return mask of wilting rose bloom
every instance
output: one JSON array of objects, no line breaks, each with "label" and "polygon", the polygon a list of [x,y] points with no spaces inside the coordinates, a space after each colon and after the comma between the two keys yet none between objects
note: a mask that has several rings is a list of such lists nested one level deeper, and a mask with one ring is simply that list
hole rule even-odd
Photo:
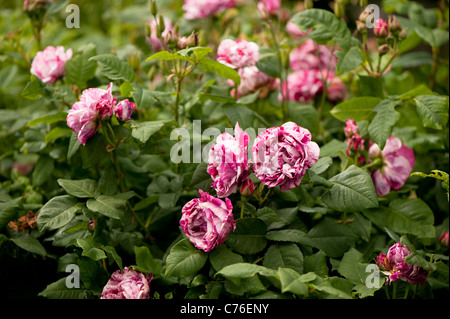
[{"label": "wilting rose bloom", "polygon": [[408,248],[400,243],[397,243],[390,247],[387,255],[380,253],[377,257],[377,265],[381,268],[382,272],[388,276],[386,284],[390,282],[398,280],[402,280],[407,281],[414,284],[421,284],[425,283],[428,277],[428,272],[424,269],[418,266],[405,263],[405,258],[411,253]]},{"label": "wilting rose bloom", "polygon": [[152,274],[146,275],[138,271],[127,268],[129,267],[124,267],[123,272],[120,270],[115,271],[111,276],[110,280],[108,281],[103,290],[101,295],[101,299],[149,299],[150,293],[150,284],[153,276]]},{"label": "wilting rose bloom", "polygon": [[184,11],[184,18],[191,20],[194,19],[200,19],[204,18],[211,17],[222,12],[227,9],[232,7],[236,4],[234,0],[184,0],[184,3],[182,7]]},{"label": "wilting rose bloom", "polygon": [[72,56],[72,49],[68,49],[67,51],[64,51],[64,47],[60,46],[55,47],[51,46],[47,46],[43,51],[38,51],[32,63],[30,72],[44,82],[49,84],[53,83],[65,75],[65,64]]},{"label": "wilting rose bloom", "polygon": [[249,137],[247,133],[241,130],[238,123],[236,123],[234,137],[226,132],[217,137],[215,145],[213,144],[209,153],[207,172],[211,175],[213,182],[211,186],[215,188],[218,198],[226,197],[236,192],[238,187],[242,185],[247,178],[250,167],[248,160],[247,148],[249,141]]},{"label": "wilting rose bloom", "polygon": [[224,39],[220,44],[218,48],[217,55],[217,61],[230,67],[235,68],[241,68],[249,66],[254,66],[259,59],[259,47],[256,43],[247,41],[242,39],[239,39],[235,41],[230,39]]},{"label": "wilting rose bloom", "polygon": [[449,231],[447,231],[447,232],[440,236],[440,242],[445,245],[448,246],[449,246]]},{"label": "wilting rose bloom", "polygon": [[[237,97],[240,98],[241,97],[257,91],[259,89],[261,89],[259,97],[264,98],[276,85],[276,80],[261,71],[255,66],[251,66],[238,69],[238,73],[241,81],[237,89]],[[228,79],[227,84],[234,87],[234,82]],[[235,97],[235,89],[232,89],[231,96]]]},{"label": "wilting rose bloom", "polygon": [[187,203],[182,209],[182,217],[180,221],[181,228],[189,239],[197,248],[207,252],[223,244],[230,232],[235,230],[236,224],[232,212],[233,207],[231,201],[225,197],[225,202],[206,193],[199,189],[200,198],[195,198]]},{"label": "wilting rose bloom", "polygon": [[260,133],[256,138],[252,149],[253,163],[253,169],[256,176],[266,185],[271,188],[279,186],[282,192],[298,186],[306,172],[312,165],[316,163],[319,157],[320,151],[319,147],[316,143],[311,141],[311,134],[307,129],[303,128],[292,122],[288,122],[279,127],[272,127]]},{"label": "wilting rose bloom", "polygon": [[112,116],[116,99],[112,95],[112,83],[110,83],[107,90],[92,88],[84,90],[79,102],[76,102],[68,113],[67,120],[67,125],[77,134],[79,142],[85,145],[88,139],[94,135],[100,128],[100,121],[106,118]]},{"label": "wilting rose bloom", "polygon": [[375,23],[374,30],[374,35],[377,37],[385,37],[387,36],[389,32],[388,27],[388,23],[386,22],[382,19],[378,19]]},{"label": "wilting rose bloom", "polygon": [[289,21],[286,25],[286,29],[287,33],[293,37],[300,38],[306,37],[308,34],[299,29],[292,21]]},{"label": "wilting rose bloom", "polygon": [[415,158],[413,150],[402,144],[401,140],[395,137],[389,137],[382,152],[377,144],[372,144],[369,149],[369,160],[373,161],[377,158],[382,158],[382,167],[372,173],[372,177],[375,187],[377,195],[382,196],[388,194],[392,189],[397,190],[401,188],[409,177],[415,164]]},{"label": "wilting rose bloom", "polygon": [[290,68],[295,71],[302,70],[312,70],[312,69],[328,71],[328,73],[335,73],[337,60],[337,56],[332,52],[330,48],[324,45],[320,45],[316,43],[313,40],[309,39],[298,47],[293,49],[289,55],[290,63]]},{"label": "wilting rose bloom", "polygon": [[332,75],[330,79],[327,82],[327,84],[326,95],[329,101],[334,103],[345,99],[347,95],[347,89],[345,84],[338,76]]},{"label": "wilting rose bloom", "polygon": [[117,118],[122,121],[127,121],[131,120],[131,116],[133,112],[137,109],[135,103],[131,102],[127,99],[125,99],[117,103],[114,107],[114,112]]},{"label": "wilting rose bloom", "polygon": [[283,92],[286,100],[301,102],[307,102],[313,99],[318,93],[322,92],[324,86],[321,78],[320,71],[316,70],[300,70],[295,72],[288,75],[286,82],[283,82]]},{"label": "wilting rose bloom", "polygon": [[[164,49],[163,45],[160,39],[158,38],[156,29],[157,27],[157,22],[155,18],[152,18],[149,23],[151,34],[150,36],[146,38],[147,44],[152,48],[154,52],[158,52]],[[165,16],[163,17],[164,21],[164,24],[165,28],[161,34],[161,38],[164,39],[170,31],[174,32],[174,27],[170,19]]]},{"label": "wilting rose bloom", "polygon": [[280,0],[260,0],[257,5],[257,7],[259,11],[264,13],[267,12],[267,13],[272,15],[277,14],[279,9],[280,9]]}]

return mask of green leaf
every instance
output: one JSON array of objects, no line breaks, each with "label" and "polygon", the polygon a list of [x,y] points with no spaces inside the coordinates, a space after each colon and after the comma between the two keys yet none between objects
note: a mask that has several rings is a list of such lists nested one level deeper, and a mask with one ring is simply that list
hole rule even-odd
[{"label": "green leaf", "polygon": [[51,114],[34,119],[30,121],[27,125],[28,127],[32,127],[42,123],[49,124],[51,124],[62,121],[66,121],[66,120],[68,113],[66,112],[59,112],[57,113]]},{"label": "green leaf", "polygon": [[97,183],[95,180],[88,179],[78,180],[58,179],[57,181],[60,186],[63,187],[66,192],[71,195],[80,198],[94,198],[100,195],[98,190]]},{"label": "green leaf", "polygon": [[257,218],[241,218],[236,221],[236,228],[234,232],[230,233],[226,241],[228,246],[236,252],[242,254],[255,254],[259,252],[265,248],[267,241],[265,237],[266,227],[265,223],[261,220]]},{"label": "green leaf", "polygon": [[23,199],[24,198],[21,197],[8,201],[4,203],[0,203],[0,230],[4,228],[16,215],[19,207],[21,206]]},{"label": "green leaf", "polygon": [[280,65],[277,55],[275,53],[273,54],[268,54],[264,55],[260,58],[256,64],[256,66],[259,70],[268,75],[274,78],[280,78],[281,74]]},{"label": "green leaf", "polygon": [[191,180],[190,185],[193,189],[200,189],[205,190],[209,188],[211,186],[212,182],[211,176],[207,171],[207,169],[208,163],[203,162],[199,164],[198,165],[194,172]]},{"label": "green leaf", "polygon": [[333,161],[331,157],[327,156],[319,158],[319,160],[309,169],[312,171],[316,174],[320,174],[324,172],[331,166]]},{"label": "green leaf", "polygon": [[316,253],[308,256],[304,256],[304,271],[305,273],[312,272],[316,274],[317,274],[317,276],[323,277],[328,276],[329,271],[327,263],[327,258],[325,252],[321,250]]},{"label": "green leaf", "polygon": [[49,230],[57,229],[62,227],[69,223],[81,209],[83,205],[78,203],[76,199],[71,196],[67,195],[61,195],[63,196],[58,196],[51,199],[41,208],[37,217],[37,225],[38,229],[42,232]]},{"label": "green leaf", "polygon": [[348,146],[347,145],[344,141],[340,141],[336,139],[332,139],[332,140],[321,147],[319,156],[320,158],[329,156],[330,157],[338,157],[339,153],[339,151],[344,151],[346,150]]},{"label": "green leaf", "polygon": [[114,219],[121,219],[124,215],[123,209],[125,205],[124,200],[115,198],[115,197],[105,195],[101,195],[94,199],[89,199],[86,204],[89,209],[93,211]]},{"label": "green leaf", "polygon": [[339,224],[329,218],[324,218],[321,222],[312,228],[308,233],[311,245],[325,252],[329,257],[336,258],[341,256],[355,244],[357,237],[349,227],[343,224]]},{"label": "green leaf", "polygon": [[78,246],[83,249],[82,256],[88,257],[95,261],[96,261],[107,258],[106,254],[105,253],[102,249],[98,248],[98,244],[94,242],[91,238],[87,239],[83,239],[79,238],[76,240],[77,246]]},{"label": "green leaf", "polygon": [[257,210],[256,215],[258,218],[264,221],[273,222],[280,222],[282,221],[276,212],[272,209],[268,207],[264,207]]},{"label": "green leaf", "polygon": [[384,148],[386,141],[391,135],[393,128],[395,124],[399,119],[400,115],[395,109],[396,106],[400,104],[400,101],[396,101],[387,99],[380,102],[373,110],[377,113],[369,125],[368,130],[371,137],[374,142],[382,149]]},{"label": "green leaf", "polygon": [[394,232],[400,234],[410,234],[422,238],[433,238],[435,235],[435,230],[433,226],[434,222],[434,216],[432,211],[425,202],[417,198],[415,199],[397,199],[391,202],[388,207],[382,207],[378,209],[364,210],[363,214],[380,228],[389,228]]},{"label": "green leaf", "polygon": [[316,278],[316,274],[312,273],[304,274],[306,275],[301,275],[296,271],[292,269],[288,268],[279,268],[278,271],[280,279],[281,285],[281,292],[284,293],[289,292],[293,293],[297,295],[304,296],[308,294],[308,287],[305,283],[313,280]]},{"label": "green leaf", "polygon": [[374,185],[371,176],[364,170],[352,164],[348,169],[341,173],[333,177],[328,181],[333,183],[332,188],[325,193],[322,197],[323,202],[329,207],[339,211],[354,212],[364,210],[364,209],[378,207],[378,198],[376,194]]},{"label": "green leaf", "polygon": [[296,244],[286,244],[278,243],[270,246],[264,256],[263,265],[265,267],[273,269],[277,269],[280,267],[293,269],[299,273],[303,273],[303,255],[302,253]]},{"label": "green leaf", "polygon": [[49,179],[53,172],[54,168],[54,161],[51,157],[43,155],[41,155],[38,160],[34,168],[32,176],[33,184],[35,186],[39,186],[43,184]]},{"label": "green leaf", "polygon": [[266,237],[268,239],[274,241],[288,242],[292,242],[300,244],[304,244],[309,243],[309,239],[306,234],[306,233],[297,229],[284,229],[280,230],[267,232]]},{"label": "green leaf", "polygon": [[341,39],[337,40],[341,50],[334,53],[338,57],[338,61],[336,66],[338,73],[342,73],[353,70],[363,63],[364,61],[361,55],[360,51],[361,43],[358,39],[351,37],[351,40],[349,41]]},{"label": "green leaf", "polygon": [[294,15],[291,20],[301,30],[306,33],[311,29],[313,30],[307,36],[319,44],[324,44],[330,40],[335,39],[346,39],[350,40],[351,34],[344,20],[338,19],[332,12],[321,9],[309,9],[300,12]]},{"label": "green leaf", "polygon": [[194,274],[198,271],[203,267],[207,260],[207,254],[196,248],[190,243],[188,239],[183,239],[176,244],[172,247],[168,256],[166,260],[166,268],[165,277],[186,277]]},{"label": "green leaf", "polygon": [[230,249],[225,246],[227,245],[222,245],[220,246],[215,248],[211,251],[209,253],[209,258],[212,265],[216,271],[219,271],[225,267],[232,264],[239,263],[243,263],[244,261],[243,257],[240,255],[235,253]]},{"label": "green leaf", "polygon": [[417,96],[414,99],[417,108],[417,112],[422,123],[424,127],[426,127],[441,130],[445,128],[448,122],[449,116],[449,101],[448,97],[443,96],[427,95],[423,95]]},{"label": "green leaf", "polygon": [[123,271],[123,268],[122,259],[118,254],[116,250],[113,246],[105,246],[104,245],[103,250],[110,255],[119,267],[119,269]]},{"label": "green leaf", "polygon": [[36,76],[32,75],[30,80],[25,87],[21,94],[24,97],[31,100],[35,100],[44,94],[44,85]]},{"label": "green leaf", "polygon": [[230,280],[237,285],[239,285],[241,279],[250,278],[257,274],[264,276],[270,277],[274,277],[277,275],[277,271],[272,269],[267,268],[259,265],[246,263],[234,263],[236,264],[229,265],[223,268],[215,274],[215,278],[216,276],[221,275]]},{"label": "green leaf", "polygon": [[38,296],[43,297],[49,299],[85,299],[86,295],[86,290],[84,289],[72,288],[68,288],[66,284],[66,278],[62,278],[48,285],[43,291],[38,294]]},{"label": "green leaf", "polygon": [[315,282],[311,284],[313,288],[317,290],[326,294],[328,299],[353,299],[351,295],[352,287],[353,289],[353,284],[343,278],[339,277],[329,277],[325,279],[317,278]]},{"label": "green leaf", "polygon": [[122,80],[130,82],[134,82],[136,78],[135,74],[131,66],[127,63],[121,60],[117,56],[110,54],[100,54],[102,55],[97,55],[90,58],[89,61],[97,61],[102,67],[102,73],[107,77],[112,80]]},{"label": "green leaf", "polygon": [[348,119],[353,119],[356,121],[369,120],[373,116],[374,108],[377,104],[381,102],[381,98],[366,96],[364,97],[356,97],[338,104],[335,106],[333,108],[330,112],[333,116],[339,120],[344,121]]},{"label": "green leaf", "polygon": [[228,104],[223,106],[223,109],[227,117],[230,121],[232,123],[238,123],[242,130],[244,130],[248,128],[253,127],[254,114],[253,113],[247,106],[243,105],[238,105]]},{"label": "green leaf", "polygon": [[72,58],[66,62],[65,66],[65,70],[66,74],[65,77],[68,83],[73,84],[77,86],[81,89],[85,89],[87,85],[86,82],[91,79],[95,76],[95,72],[97,65],[94,61],[90,61],[89,59],[95,52],[90,52]]},{"label": "green leaf", "polygon": [[143,246],[139,247],[135,246],[134,249],[136,257],[136,267],[133,267],[137,270],[147,274],[160,275],[162,266],[161,265],[152,255],[150,251],[147,247]]},{"label": "green leaf", "polygon": [[445,30],[439,29],[432,29],[416,23],[414,31],[426,42],[436,49],[440,47],[449,41],[449,32]]},{"label": "green leaf", "polygon": [[206,57],[202,59],[198,65],[202,68],[207,71],[211,71],[218,75],[223,77],[227,79],[230,79],[235,83],[239,85],[240,83],[240,77],[236,70],[233,69],[219,62],[210,59]]},{"label": "green leaf", "polygon": [[169,121],[165,120],[161,121],[155,121],[137,122],[133,122],[131,126],[132,128],[132,136],[137,139],[143,143],[146,143],[151,136],[157,132]]},{"label": "green leaf", "polygon": [[38,255],[44,256],[48,255],[45,249],[42,245],[39,240],[27,233],[23,233],[11,239],[16,245],[25,250]]},{"label": "green leaf", "polygon": [[181,60],[189,61],[193,63],[194,63],[194,59],[186,55],[187,54],[182,55],[177,53],[173,53],[166,51],[159,51],[146,59],[146,61],[155,60],[162,60],[166,61]]}]

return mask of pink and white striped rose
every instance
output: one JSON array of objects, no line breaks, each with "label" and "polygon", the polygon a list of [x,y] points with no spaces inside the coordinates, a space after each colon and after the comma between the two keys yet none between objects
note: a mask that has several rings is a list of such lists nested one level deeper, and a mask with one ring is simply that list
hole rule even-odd
[{"label": "pink and white striped rose", "polygon": [[153,277],[153,274],[146,275],[138,271],[137,271],[124,266],[123,272],[120,270],[115,271],[103,289],[101,296],[101,299],[149,299],[150,295],[150,284]]}]

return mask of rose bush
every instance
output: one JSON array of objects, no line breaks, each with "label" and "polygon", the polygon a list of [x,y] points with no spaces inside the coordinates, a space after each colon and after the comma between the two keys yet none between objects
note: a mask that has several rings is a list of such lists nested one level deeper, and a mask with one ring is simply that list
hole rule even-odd
[{"label": "rose bush", "polygon": [[77,17],[66,12],[68,0],[17,0],[1,4],[0,19],[0,287],[3,298],[146,299],[333,299],[448,298],[449,162],[448,1],[434,7],[411,1],[384,1],[380,6],[381,17],[372,17],[364,2],[295,1],[206,0],[198,1],[76,1],[81,16],[79,28],[70,27]]}]

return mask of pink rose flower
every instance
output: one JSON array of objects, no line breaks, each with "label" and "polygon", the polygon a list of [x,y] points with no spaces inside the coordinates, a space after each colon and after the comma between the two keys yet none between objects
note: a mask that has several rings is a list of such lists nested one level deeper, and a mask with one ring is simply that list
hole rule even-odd
[{"label": "pink rose flower", "polygon": [[345,123],[345,134],[347,138],[346,140],[347,148],[346,152],[347,156],[352,157],[357,154],[358,162],[360,164],[364,164],[365,160],[364,156],[358,152],[364,151],[365,147],[364,148],[365,139],[362,138],[359,133],[360,133],[359,127],[353,119],[348,119]]},{"label": "pink rose flower", "polygon": [[226,65],[233,68],[241,68],[249,66],[254,66],[259,59],[259,46],[253,42],[249,42],[245,40],[241,39],[234,41],[230,39],[224,39],[220,44],[218,48],[217,55],[217,61]]},{"label": "pink rose flower", "polygon": [[253,161],[253,169],[256,176],[266,185],[271,188],[280,186],[282,192],[298,186],[306,172],[312,165],[316,163],[319,157],[320,151],[319,147],[316,143],[311,141],[311,134],[307,129],[303,128],[292,122],[288,122],[279,127],[272,127],[260,133],[256,138],[252,149]]},{"label": "pink rose flower", "polygon": [[133,112],[137,109],[135,103],[131,102],[127,99],[125,99],[117,103],[114,107],[114,112],[117,118],[120,120],[125,122],[131,120],[131,116]]},{"label": "pink rose flower", "polygon": [[214,187],[217,192],[217,196],[220,198],[226,197],[236,192],[238,187],[242,185],[247,178],[250,167],[248,160],[247,148],[249,141],[249,137],[247,133],[241,130],[238,123],[236,123],[235,130],[235,137],[225,132],[216,138],[216,144],[213,144],[209,153],[207,172],[211,175],[213,182],[211,186]]},{"label": "pink rose flower", "polygon": [[72,49],[68,49],[65,53],[64,47],[60,46],[55,47],[51,46],[47,46],[43,51],[38,51],[34,59],[33,59],[30,72],[44,82],[49,84],[53,83],[65,75],[65,64],[72,56]]},{"label": "pink rose flower", "polygon": [[397,190],[401,188],[409,177],[415,164],[415,158],[413,150],[402,144],[401,140],[395,137],[389,137],[382,152],[377,144],[372,144],[369,149],[369,160],[373,161],[377,158],[382,158],[382,167],[372,173],[372,177],[376,190],[377,195],[382,196],[388,194],[392,189]]},{"label": "pink rose flower", "polygon": [[[238,98],[249,94],[255,92],[259,89],[261,89],[260,97],[262,98],[266,96],[270,90],[275,87],[275,79],[269,76],[261,71],[255,66],[251,66],[238,69],[238,73],[241,81],[237,89]],[[234,82],[228,79],[227,84],[234,87]],[[231,96],[235,97],[235,89],[232,89]]]},{"label": "pink rose flower", "polygon": [[191,20],[194,19],[200,19],[204,18],[211,17],[222,12],[227,9],[232,7],[235,5],[234,0],[184,0],[184,3],[182,7],[184,11],[184,18]]},{"label": "pink rose flower", "polygon": [[[285,99],[293,101],[302,102],[308,102],[312,100],[318,93],[322,92],[324,86],[321,77],[319,70],[300,70],[295,72],[288,75],[287,81],[282,84],[283,91]],[[281,94],[279,98],[281,100]]]},{"label": "pink rose flower", "polygon": [[182,217],[180,221],[181,228],[189,239],[197,248],[207,252],[223,244],[230,232],[235,230],[236,224],[232,212],[233,207],[231,201],[225,197],[225,202],[206,193],[199,189],[200,198],[195,198],[187,203],[182,209]]},{"label": "pink rose flower", "polygon": [[379,19],[375,21],[374,31],[374,35],[377,37],[381,37],[383,38],[387,36],[389,32],[388,29],[388,23],[386,22],[382,19]]},{"label": "pink rose flower", "polygon": [[[150,37],[146,39],[148,45],[152,48],[154,52],[158,52],[164,49],[164,48],[163,44],[159,38],[158,38],[156,29],[157,27],[157,21],[153,18],[152,18],[149,23],[151,33]],[[170,19],[164,16],[163,18],[164,20],[164,26],[165,26],[164,30],[161,34],[161,38],[163,39],[168,35],[169,31],[174,32],[174,27]]]},{"label": "pink rose flower", "polygon": [[289,21],[286,25],[286,29],[287,33],[293,37],[298,38],[302,38],[307,36],[308,34],[299,29],[292,21]]},{"label": "pink rose flower", "polygon": [[332,75],[330,79],[327,82],[327,84],[326,95],[329,101],[335,103],[341,101],[345,99],[347,95],[347,89],[345,84],[338,76]]},{"label": "pink rose flower", "polygon": [[107,90],[92,88],[84,90],[79,102],[76,102],[68,113],[67,120],[67,125],[77,134],[79,142],[85,145],[88,139],[92,137],[101,127],[100,121],[108,117],[112,117],[114,105],[116,100],[112,95],[112,82],[108,86]]},{"label": "pink rose flower", "polygon": [[329,71],[329,73],[335,73],[336,69],[335,65],[337,64],[337,56],[332,52],[330,48],[324,45],[319,45],[312,40],[308,39],[298,47],[293,49],[290,53],[289,57],[290,61],[290,68],[295,71],[302,70],[309,70],[313,69],[320,70]]},{"label": "pink rose flower", "polygon": [[267,12],[268,14],[273,15],[277,14],[280,8],[280,0],[259,0],[257,7],[260,12],[265,13]]},{"label": "pink rose flower", "polygon": [[110,279],[105,286],[103,290],[101,295],[101,299],[149,299],[150,293],[150,284],[153,277],[153,274],[146,275],[140,272],[125,267],[122,272],[121,270],[117,270],[112,274]]},{"label": "pink rose flower", "polygon": [[428,272],[424,269],[416,265],[412,265],[405,263],[405,258],[411,253],[405,245],[401,245],[399,242],[391,246],[387,254],[387,255],[380,253],[377,257],[377,265],[381,268],[382,272],[388,276],[386,284],[390,282],[398,280],[402,280],[410,282],[415,284],[419,283],[421,284],[425,283],[428,277]]}]

